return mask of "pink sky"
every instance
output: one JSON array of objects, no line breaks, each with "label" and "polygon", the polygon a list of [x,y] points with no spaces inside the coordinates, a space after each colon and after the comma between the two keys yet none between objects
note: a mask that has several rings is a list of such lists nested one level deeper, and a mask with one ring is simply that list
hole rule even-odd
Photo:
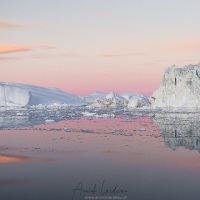
[{"label": "pink sky", "polygon": [[196,2],[178,1],[174,8],[174,1],[170,0],[164,5],[158,2],[150,3],[142,1],[137,3],[129,0],[125,4],[121,1],[96,1],[91,2],[86,0],[84,5],[75,1],[71,2],[61,0],[60,4],[51,2],[47,5],[38,0],[33,3],[27,2],[24,0],[18,5],[14,5],[10,0],[3,3],[0,9],[0,29],[1,33],[0,44],[0,81],[11,82],[24,83],[49,87],[56,87],[68,92],[76,94],[85,95],[97,91],[107,92],[114,91],[119,93],[128,92],[136,92],[151,95],[154,90],[158,88],[165,69],[174,63],[181,67],[188,64],[196,64],[199,62],[200,42],[199,37],[200,33],[198,9],[197,10]]},{"label": "pink sky", "polygon": [[[170,52],[159,53],[159,50],[156,52],[149,55],[128,55],[125,50],[118,53],[117,51],[111,56],[112,53],[104,53],[105,55],[90,55],[85,56],[60,54],[55,52],[57,48],[40,46],[0,46],[0,60],[3,70],[1,71],[0,78],[1,81],[10,82],[24,83],[49,87],[56,87],[68,92],[83,95],[96,91],[108,92],[113,91],[120,93],[129,92],[136,92],[151,95],[154,90],[158,88],[164,72],[165,68],[173,63],[173,57],[177,57],[177,62],[175,63],[182,67],[185,64],[194,63],[198,63],[198,59],[190,60],[181,60],[180,58],[184,53],[187,57],[188,51],[185,51],[179,55],[179,53],[175,51],[173,55],[170,55]],[[156,54],[157,52],[162,58],[164,53],[168,60],[156,60]],[[35,53],[37,52],[43,52],[41,53]]]}]

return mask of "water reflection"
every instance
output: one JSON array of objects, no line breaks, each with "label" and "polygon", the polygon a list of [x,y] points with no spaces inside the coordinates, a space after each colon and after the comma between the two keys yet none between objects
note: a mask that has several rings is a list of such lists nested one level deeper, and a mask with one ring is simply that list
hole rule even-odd
[{"label": "water reflection", "polygon": [[158,114],[159,113],[152,115],[153,122],[157,124],[160,128],[160,132],[164,140],[166,146],[172,148],[170,149],[175,150],[180,147],[184,147],[185,149],[194,150],[198,150],[200,153],[200,114],[198,113],[172,113]]},{"label": "water reflection", "polygon": [[[199,143],[200,133],[198,132],[200,124],[198,123],[200,118],[198,114],[152,114],[151,118],[140,114],[135,117],[137,113],[121,113],[114,115],[118,117],[107,119],[95,119],[79,118],[76,120],[60,120],[71,116],[64,111],[52,111],[48,113],[36,111],[33,113],[20,111],[18,115],[10,113],[10,117],[16,119],[13,126],[19,126],[18,122],[26,124],[40,118],[43,124],[46,118],[51,119],[55,119],[56,123],[33,126],[22,129],[4,130],[0,130],[0,171],[2,172],[0,176],[0,199],[40,200],[49,199],[72,199],[73,189],[82,181],[84,189],[94,188],[95,183],[97,186],[97,191],[101,187],[103,180],[106,180],[105,185],[105,189],[112,189],[117,184],[117,188],[128,190],[127,199],[135,199],[139,200],[148,199],[160,199],[164,200],[173,199],[198,199],[200,196],[199,190],[200,178],[200,169],[199,156],[197,151],[190,152],[184,149],[174,152],[164,146],[162,136],[166,145],[173,149],[183,146],[187,149],[194,149],[199,150]],[[4,116],[3,124],[9,128],[9,117]],[[87,199],[84,197],[92,195],[84,194],[75,199]],[[73,116],[78,115],[77,111]],[[113,200],[114,195],[110,195]]]},{"label": "water reflection", "polygon": [[[43,124],[47,122],[58,122],[64,120],[68,120],[75,119],[78,117],[86,117],[87,119],[100,118],[115,118],[116,116],[129,117],[139,117],[144,116],[147,112],[148,111],[141,110],[133,111],[135,112],[122,109],[105,109],[107,110],[99,109],[87,109],[83,107],[74,107],[60,108],[54,107],[50,108],[46,107],[36,108],[20,108],[13,110],[9,110],[9,108],[4,108],[0,107],[0,129],[15,128],[20,127],[24,127],[36,125]],[[84,114],[87,113],[87,115]]]},{"label": "water reflection", "polygon": [[[14,110],[10,110],[6,108],[4,108],[4,111],[0,106],[0,129],[15,128],[20,127],[24,127],[41,124],[45,123],[45,120],[49,120],[53,119],[53,121],[60,121],[64,119],[65,116],[67,118],[68,116],[64,115],[61,109],[49,109],[44,107],[35,109],[33,108],[19,108]],[[69,109],[69,115],[70,115],[72,109]]]},{"label": "water reflection", "polygon": [[25,156],[17,155],[1,154],[0,155],[0,163],[6,163],[21,162],[42,162],[47,163],[53,161],[53,159],[49,158],[36,158]]},{"label": "water reflection", "polygon": [[[108,127],[111,123],[108,119],[108,124],[98,124],[96,120],[95,123],[91,121],[92,127],[93,128],[89,129],[85,125],[89,122],[84,122],[84,127],[81,126],[78,130],[79,124],[75,123],[73,127],[69,127],[69,122],[64,126],[59,127],[60,123],[56,123],[56,127],[52,128],[51,130],[63,130],[66,132],[96,133],[110,133],[113,135],[117,135],[132,136],[138,133],[133,131],[134,129],[139,130],[134,123],[133,118],[139,118],[148,114],[152,119],[154,123],[160,127],[160,133],[164,140],[166,146],[172,148],[170,149],[175,150],[180,147],[191,150],[198,150],[200,153],[200,113],[161,113],[163,112],[150,113],[150,111],[139,111],[117,110],[111,109],[113,110],[88,110],[87,113],[96,113],[96,115],[101,116],[112,114],[114,117],[113,127],[116,127],[116,124],[120,126],[121,129],[104,130],[99,130],[99,127],[103,128]],[[57,108],[53,109],[43,108],[39,109],[27,108],[23,108],[16,110],[0,110],[0,129],[7,129],[21,127],[25,127],[43,124],[48,121],[58,122],[61,121],[75,119],[75,118],[83,116],[83,111],[86,108],[79,108],[71,107],[73,108],[61,109]],[[144,124],[143,127],[147,126],[149,129],[150,132],[150,123],[145,121],[146,118],[141,118]],[[46,127],[40,127],[40,129],[49,130],[51,126]],[[118,121],[119,116],[124,120]],[[125,124],[125,126],[121,127],[122,124]],[[95,127],[95,124],[99,126],[97,127]],[[87,121],[89,121],[86,116]],[[129,130],[129,125],[131,126]],[[147,130],[143,128],[145,131]]]}]

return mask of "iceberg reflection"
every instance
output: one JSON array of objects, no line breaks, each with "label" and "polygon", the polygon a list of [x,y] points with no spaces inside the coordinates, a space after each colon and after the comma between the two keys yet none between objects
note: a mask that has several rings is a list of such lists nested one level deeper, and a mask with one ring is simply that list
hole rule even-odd
[{"label": "iceberg reflection", "polygon": [[198,113],[161,113],[157,113],[151,116],[151,117],[155,124],[156,124],[160,127],[160,131],[163,138],[166,146],[172,148],[170,149],[175,150],[180,147],[184,147],[185,149],[194,150],[198,150],[199,153],[200,151],[200,114]]}]

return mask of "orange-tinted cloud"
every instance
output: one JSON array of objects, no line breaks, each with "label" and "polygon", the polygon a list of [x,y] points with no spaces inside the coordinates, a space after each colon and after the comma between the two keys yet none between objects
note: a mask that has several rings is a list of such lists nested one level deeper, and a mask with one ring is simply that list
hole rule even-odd
[{"label": "orange-tinted cloud", "polygon": [[45,50],[52,49],[55,47],[49,46],[16,46],[4,45],[0,45],[0,54],[5,54],[12,53],[23,52],[37,50]]},{"label": "orange-tinted cloud", "polygon": [[13,22],[6,20],[0,20],[0,28],[4,28],[8,29],[6,28],[12,29],[27,28],[28,26],[29,25],[19,23]]},{"label": "orange-tinted cloud", "polygon": [[26,57],[28,58],[41,59],[56,57],[82,57],[86,56],[79,53],[71,52],[68,52],[66,53],[49,54],[34,54]]}]

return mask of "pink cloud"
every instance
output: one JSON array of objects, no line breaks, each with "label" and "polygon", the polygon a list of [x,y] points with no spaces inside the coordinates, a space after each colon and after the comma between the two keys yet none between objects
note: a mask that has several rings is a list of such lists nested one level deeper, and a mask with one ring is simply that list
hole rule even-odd
[{"label": "pink cloud", "polygon": [[23,52],[37,50],[47,50],[55,48],[56,47],[48,46],[21,46],[5,45],[0,45],[0,54],[7,54],[12,53]]}]

